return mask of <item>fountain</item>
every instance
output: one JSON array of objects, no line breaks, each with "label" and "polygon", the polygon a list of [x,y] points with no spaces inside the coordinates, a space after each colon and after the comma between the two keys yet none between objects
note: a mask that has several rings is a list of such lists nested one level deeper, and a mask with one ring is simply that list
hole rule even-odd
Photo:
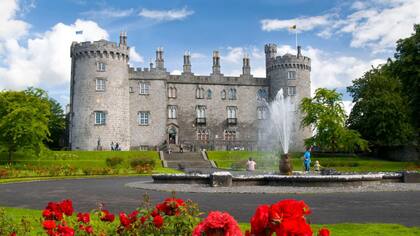
[{"label": "fountain", "polygon": [[291,135],[292,131],[293,121],[295,117],[294,106],[291,100],[291,96],[285,96],[283,89],[280,89],[277,94],[274,100],[269,104],[270,116],[270,120],[272,128],[271,130],[276,133],[276,137],[280,144],[282,154],[280,159],[279,166],[280,174],[285,175],[291,175],[293,169],[290,160],[288,152],[291,139]]}]

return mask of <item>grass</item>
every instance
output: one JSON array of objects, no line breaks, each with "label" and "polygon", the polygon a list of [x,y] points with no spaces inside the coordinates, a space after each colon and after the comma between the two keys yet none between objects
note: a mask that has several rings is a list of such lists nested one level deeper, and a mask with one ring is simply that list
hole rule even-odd
[{"label": "grass", "polygon": [[[7,166],[7,153],[0,153],[0,172],[2,168],[7,171],[14,174],[7,176],[14,179],[40,177],[73,176],[100,175],[104,174],[109,175],[133,175],[137,173],[130,165],[130,161],[134,159],[152,159],[155,163],[152,173],[180,173],[177,170],[163,167],[159,158],[158,152],[150,151],[120,151],[116,152],[110,151],[48,151],[38,156],[21,152],[16,153],[13,157],[13,166]],[[112,157],[119,157],[123,160],[121,164],[111,168],[106,166],[106,159]],[[90,169],[99,172],[104,169],[104,173],[86,172]],[[0,179],[0,183],[8,180]]]},{"label": "grass", "polygon": [[[321,227],[326,227],[331,231],[331,235],[338,236],[390,236],[400,235],[409,236],[420,236],[420,227],[407,227],[402,225],[394,224],[354,224],[346,223],[344,224],[330,224],[322,225],[312,224],[311,226],[314,232],[317,232]],[[5,207],[7,208],[2,208],[15,226],[20,225],[21,219],[24,217],[29,222],[31,231],[28,235],[43,235],[43,230],[41,226],[41,214],[42,214],[40,210],[27,209],[19,208],[13,208]],[[240,223],[239,226],[243,232],[250,229],[249,223]]]},{"label": "grass", "polygon": [[[339,171],[352,172],[385,171],[420,170],[420,163],[410,162],[402,162],[382,160],[370,158],[362,157],[312,157],[312,165],[317,159],[323,167],[335,169]],[[250,156],[256,161],[258,170],[274,171],[278,171],[278,162],[279,158],[275,156],[272,152],[242,151],[209,151],[208,154],[209,159],[214,161],[219,168],[228,169],[245,170],[246,162]],[[292,162],[294,170],[303,170],[303,162],[301,158],[304,153],[292,153]]]}]

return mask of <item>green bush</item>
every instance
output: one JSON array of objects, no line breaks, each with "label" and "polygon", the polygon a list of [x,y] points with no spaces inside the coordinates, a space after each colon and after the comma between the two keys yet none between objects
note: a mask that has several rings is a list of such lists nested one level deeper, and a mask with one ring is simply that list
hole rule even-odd
[{"label": "green bush", "polygon": [[147,158],[135,158],[130,161],[130,166],[135,169],[136,168],[139,166],[143,166],[147,165],[151,167],[153,169],[155,166],[155,161],[153,159]]},{"label": "green bush", "polygon": [[106,164],[108,167],[115,168],[115,167],[123,162],[123,158],[119,157],[111,157],[106,159]]}]

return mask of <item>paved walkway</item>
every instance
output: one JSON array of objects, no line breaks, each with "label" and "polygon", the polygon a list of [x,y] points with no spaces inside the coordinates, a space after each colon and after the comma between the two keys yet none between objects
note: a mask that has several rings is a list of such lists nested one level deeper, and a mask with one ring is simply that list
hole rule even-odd
[{"label": "paved walkway", "polygon": [[[261,204],[270,204],[282,199],[289,198],[304,200],[312,208],[313,213],[309,218],[311,222],[320,224],[349,222],[358,223],[396,223],[411,226],[420,226],[420,191],[407,191],[403,192],[364,192],[334,193],[301,194],[279,193],[275,194],[247,193],[180,193],[176,196],[186,199],[191,199],[199,204],[201,210],[207,212],[211,210],[221,210],[230,212],[238,221],[247,222],[253,214],[256,207]],[[133,210],[140,202],[144,193],[148,192],[154,204],[171,195],[166,192],[128,188],[125,184],[141,181],[151,181],[151,177],[114,177],[110,178],[65,180],[44,181],[26,183],[0,184],[0,206],[6,206],[42,209],[50,201],[56,201],[67,198],[73,199],[76,210],[81,211],[87,211],[95,208],[97,202],[104,202],[110,211],[117,212],[121,210],[128,211]]]}]

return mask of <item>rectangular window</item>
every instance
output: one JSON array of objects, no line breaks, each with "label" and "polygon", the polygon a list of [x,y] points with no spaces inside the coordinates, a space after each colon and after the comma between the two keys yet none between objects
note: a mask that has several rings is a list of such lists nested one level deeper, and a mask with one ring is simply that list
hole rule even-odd
[{"label": "rectangular window", "polygon": [[206,108],[205,106],[197,106],[196,110],[197,116],[197,118],[205,118],[206,116],[205,112]]},{"label": "rectangular window", "polygon": [[227,114],[229,119],[233,118],[232,119],[238,118],[236,116],[237,107],[229,106],[231,107],[227,107],[227,110],[228,114]]},{"label": "rectangular window", "polygon": [[138,113],[138,119],[139,125],[149,125],[150,113],[151,112],[146,111],[142,111]]},{"label": "rectangular window", "polygon": [[287,76],[289,80],[293,80],[296,79],[296,72],[294,71],[288,71],[287,74]]},{"label": "rectangular window", "polygon": [[288,89],[288,95],[290,96],[292,96],[296,95],[296,86],[289,86]]},{"label": "rectangular window", "polygon": [[139,94],[144,95],[148,95],[149,93],[150,88],[150,84],[145,82],[140,82],[139,85]]},{"label": "rectangular window", "polygon": [[171,106],[168,106],[168,118],[171,119],[176,119],[177,115],[177,107],[173,105],[169,105]]},{"label": "rectangular window", "polygon": [[95,114],[95,125],[105,125],[106,119],[106,115],[104,111],[96,111]]},{"label": "rectangular window", "polygon": [[97,71],[101,72],[105,72],[106,70],[106,64],[102,62],[97,62]]},{"label": "rectangular window", "polygon": [[98,79],[100,78],[96,79],[96,91],[105,91],[105,79]]}]

